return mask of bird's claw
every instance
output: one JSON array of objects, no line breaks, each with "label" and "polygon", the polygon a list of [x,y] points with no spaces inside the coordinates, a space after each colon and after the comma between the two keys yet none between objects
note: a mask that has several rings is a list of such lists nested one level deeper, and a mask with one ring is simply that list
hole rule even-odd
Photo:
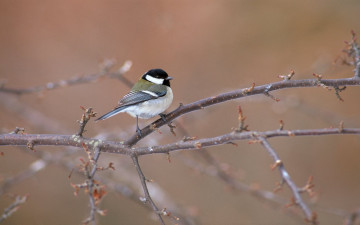
[{"label": "bird's claw", "polygon": [[138,127],[136,130],[136,131],[139,137],[142,137],[141,131]]},{"label": "bird's claw", "polygon": [[167,121],[165,117],[166,117],[166,114],[160,113],[159,115],[163,121],[164,122],[166,123]]}]

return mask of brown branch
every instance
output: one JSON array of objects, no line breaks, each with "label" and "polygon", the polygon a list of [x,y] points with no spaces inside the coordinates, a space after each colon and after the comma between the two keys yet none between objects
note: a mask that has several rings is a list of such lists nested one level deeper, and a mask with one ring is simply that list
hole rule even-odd
[{"label": "brown branch", "polygon": [[44,91],[57,89],[63,87],[72,86],[89,83],[97,81],[99,78],[107,76],[107,77],[112,78],[118,79],[128,86],[132,87],[132,82],[126,79],[123,75],[130,70],[131,66],[131,61],[126,61],[123,65],[118,71],[114,72],[110,72],[110,70],[114,65],[114,61],[105,60],[102,67],[100,72],[83,76],[79,76],[73,77],[67,80],[63,80],[56,82],[50,82],[45,85],[39,86],[20,89],[12,88],[6,88],[3,83],[0,87],[0,92],[19,95],[34,93],[38,93]]},{"label": "brown branch", "polygon": [[136,152],[137,155],[144,155],[158,153],[167,153],[173,151],[182,150],[186,150],[201,149],[206,147],[222,145],[227,144],[230,142],[238,140],[251,140],[258,136],[262,136],[266,138],[281,137],[308,136],[326,135],[351,134],[360,134],[360,128],[346,128],[342,129],[338,128],[328,128],[323,129],[315,129],[293,130],[276,130],[259,132],[255,131],[243,132],[240,133],[234,132],[215,137],[195,140],[189,141],[180,141],[175,143],[164,145],[159,146],[145,147],[133,148],[132,151]]},{"label": "brown branch", "polygon": [[85,131],[85,127],[88,122],[91,118],[96,116],[96,112],[94,112],[92,108],[85,108],[81,106],[81,108],[84,112],[81,118],[82,119],[78,121],[80,125],[79,130],[77,133],[78,136],[82,137],[82,136]]},{"label": "brown branch", "polygon": [[253,87],[249,92],[249,88],[245,88],[236,90],[200,100],[186,105],[181,104],[178,108],[171,112],[165,115],[165,122],[163,119],[159,119],[145,127],[141,131],[142,136],[140,137],[137,133],[124,142],[125,145],[132,146],[158,128],[187,113],[205,108],[216,104],[234,99],[241,98],[249,96],[268,93],[272,91],[289,88],[308,87],[315,87],[319,85],[319,82],[324,85],[328,87],[351,86],[360,86],[360,77],[352,77],[354,78],[332,79],[322,79],[319,81],[318,79],[296,80],[291,80],[276,82],[264,85]]},{"label": "brown branch", "polygon": [[277,168],[278,168],[281,175],[282,179],[289,187],[294,197],[294,204],[298,205],[304,213],[306,218],[306,221],[310,222],[312,224],[317,224],[315,213],[311,211],[303,200],[299,192],[299,189],[293,181],[289,174],[286,170],[284,166],[284,164],[275,151],[264,137],[260,136],[257,136],[256,139],[260,141],[260,142],[268,152],[273,159]]},{"label": "brown branch", "polygon": [[92,165],[92,169],[91,167],[90,169],[88,165],[85,169],[85,174],[87,178],[86,182],[87,186],[88,196],[89,194],[90,209],[90,213],[89,217],[84,220],[82,224],[87,224],[92,223],[90,224],[96,225],[95,214],[98,212],[102,213],[103,211],[99,210],[97,206],[98,202],[97,197],[93,195],[95,195],[94,186],[96,185],[95,182],[94,177],[97,170],[98,169],[97,162],[99,158],[101,153],[100,148],[95,148],[94,153],[94,155],[89,155],[89,165]]},{"label": "brown branch", "polygon": [[142,171],[140,165],[138,161],[138,156],[134,154],[131,157],[136,168],[142,185],[145,196],[144,203],[149,203],[154,211],[158,217],[161,224],[164,225],[166,225],[165,224],[161,215],[161,210],[160,212],[157,206],[156,206],[151,197],[148,190],[147,183],[146,185],[147,180]]},{"label": "brown branch", "polygon": [[241,132],[242,133],[234,132],[228,133],[220,136],[195,140],[189,141],[181,141],[174,143],[165,145],[146,147],[131,148],[119,142],[107,141],[96,139],[85,138],[74,135],[33,134],[4,134],[0,135],[0,145],[27,146],[27,142],[32,142],[34,146],[39,145],[66,146],[71,146],[81,148],[83,143],[90,148],[100,147],[102,152],[117,153],[132,156],[135,152],[138,156],[159,153],[168,153],[172,151],[198,149],[206,147],[227,144],[232,141],[241,140],[251,140],[258,136],[263,136],[264,138],[283,137],[306,136],[331,135],[346,134],[360,134],[360,128],[325,128],[323,129],[286,130],[276,130],[259,132],[255,131]]}]

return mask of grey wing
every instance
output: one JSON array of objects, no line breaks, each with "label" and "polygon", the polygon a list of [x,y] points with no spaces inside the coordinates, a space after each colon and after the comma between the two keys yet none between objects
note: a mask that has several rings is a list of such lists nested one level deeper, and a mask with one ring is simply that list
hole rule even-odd
[{"label": "grey wing", "polygon": [[129,106],[144,102],[152,99],[156,99],[165,95],[166,95],[166,90],[164,91],[155,92],[151,91],[135,91],[137,92],[132,91],[130,92],[121,99],[118,104],[119,104],[117,108],[120,107]]},{"label": "grey wing", "polygon": [[116,107],[111,111],[96,119],[96,121],[101,120],[103,120],[111,117],[119,113],[124,109],[130,106],[138,104],[142,102],[147,101],[152,99],[156,99],[165,95],[166,95],[167,91],[165,88],[165,90],[160,88],[160,91],[153,91],[151,87],[150,90],[148,91],[132,91],[130,92],[126,95],[119,101],[119,105]]}]

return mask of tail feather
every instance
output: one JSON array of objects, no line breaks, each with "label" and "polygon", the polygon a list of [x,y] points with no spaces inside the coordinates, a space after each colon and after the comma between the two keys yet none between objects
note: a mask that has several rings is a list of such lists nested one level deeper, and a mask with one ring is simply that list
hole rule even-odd
[{"label": "tail feather", "polygon": [[118,107],[120,108],[115,108],[115,109],[103,115],[95,120],[95,121],[104,120],[118,114],[118,113],[123,112],[121,111],[125,108],[123,107]]}]

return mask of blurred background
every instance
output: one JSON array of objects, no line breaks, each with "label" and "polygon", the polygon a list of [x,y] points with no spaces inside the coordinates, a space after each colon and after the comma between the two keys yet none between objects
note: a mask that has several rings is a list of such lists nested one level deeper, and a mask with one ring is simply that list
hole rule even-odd
[{"label": "blurred background", "polygon": [[[100,63],[107,59],[115,59],[114,72],[127,60],[132,60],[132,67],[124,76],[134,83],[149,68],[163,68],[173,78],[174,103],[169,110],[173,110],[181,103],[185,104],[231,90],[277,81],[278,74],[288,74],[292,68],[297,73],[293,79],[310,79],[315,72],[327,78],[353,77],[352,68],[334,62],[341,54],[345,40],[351,40],[350,29],[360,34],[359,0],[284,1],[216,0],[184,1],[86,1],[82,0],[64,1],[0,1],[0,80],[7,88],[25,88],[100,72]],[[286,129],[303,129],[337,127],[341,120],[346,127],[360,127],[359,87],[348,87],[341,95],[345,101],[339,101],[334,93],[321,88],[288,89],[272,93],[281,102],[276,102],[265,96],[256,96],[227,102],[182,116],[175,121],[184,127],[190,136],[202,138],[226,134],[238,125],[237,107],[241,104],[249,129],[258,131],[278,129],[280,120],[284,120]],[[139,158],[144,172],[186,215],[193,216],[198,224],[303,224],[302,216],[289,216],[286,211],[297,210],[271,206],[245,192],[234,190],[214,176],[208,176],[193,165],[213,169],[196,151],[171,153],[171,163],[166,155],[150,155]],[[297,185],[303,187],[310,175],[314,176],[316,198],[310,199],[304,195],[306,201],[317,214],[321,224],[342,224],[347,213],[360,207],[359,136],[337,136],[280,138],[270,140]],[[100,114],[108,112],[129,89],[123,82],[103,77],[96,82],[20,96],[1,94],[0,127],[2,133],[11,132],[16,126],[25,128],[27,133],[57,133],[72,134],[78,131],[77,121],[82,116],[80,106],[91,107]],[[80,224],[89,212],[87,196],[82,192],[75,198],[70,184],[85,181],[80,175],[74,174],[68,179],[71,169],[55,162],[30,178],[10,186],[0,198],[1,211],[13,201],[11,194],[29,194],[29,201],[3,224]],[[270,169],[273,160],[260,145],[243,141],[236,146],[228,145],[208,149],[209,153],[240,182],[271,192],[280,180],[278,172]],[[99,224],[158,224],[150,210],[122,195],[109,190],[100,207],[108,210],[107,216],[99,218]],[[96,123],[90,120],[85,137],[97,137],[112,134],[108,139],[122,141],[135,132],[135,119],[125,113],[107,120]],[[4,157],[0,157],[0,182],[23,172],[39,157],[25,148],[1,147]],[[105,166],[110,162],[114,162],[116,170],[99,173],[115,182],[131,186],[142,195],[140,182],[130,159],[121,155],[103,154],[99,163]],[[179,129],[174,137],[165,125],[161,130],[162,134],[155,132],[140,142],[138,146],[158,145],[181,140],[184,136]],[[37,153],[57,154],[66,150],[60,147],[36,147]],[[79,157],[87,157],[83,151],[66,159],[80,165]],[[290,202],[291,193],[285,188],[276,195]],[[170,207],[159,200],[157,195],[154,199],[159,208]],[[144,127],[156,119],[141,120],[140,127]],[[175,220],[167,220],[167,224],[176,224]],[[43,119],[32,121],[32,116]]]}]

